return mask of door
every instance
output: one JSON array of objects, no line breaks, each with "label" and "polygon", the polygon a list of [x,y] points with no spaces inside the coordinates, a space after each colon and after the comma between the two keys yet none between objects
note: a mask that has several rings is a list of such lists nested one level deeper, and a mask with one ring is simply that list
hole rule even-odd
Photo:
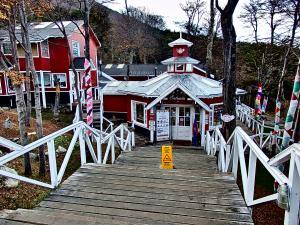
[{"label": "door", "polygon": [[167,107],[163,107],[170,112],[170,136],[171,136],[173,140],[191,140],[192,130],[191,111],[191,107],[189,106],[165,106]]}]

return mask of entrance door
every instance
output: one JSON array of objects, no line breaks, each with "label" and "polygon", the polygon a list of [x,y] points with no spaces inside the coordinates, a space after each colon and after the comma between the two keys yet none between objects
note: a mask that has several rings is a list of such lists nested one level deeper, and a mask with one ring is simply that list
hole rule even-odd
[{"label": "entrance door", "polygon": [[191,111],[191,107],[189,106],[168,106],[163,108],[170,111],[170,133],[173,140],[191,140],[192,130]]}]

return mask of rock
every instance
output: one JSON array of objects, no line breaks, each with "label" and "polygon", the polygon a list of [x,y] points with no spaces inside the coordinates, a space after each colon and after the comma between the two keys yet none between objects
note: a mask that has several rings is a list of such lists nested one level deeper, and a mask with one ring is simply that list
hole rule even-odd
[{"label": "rock", "polygon": [[38,159],[38,155],[35,153],[29,153],[31,161],[32,160],[37,160]]},{"label": "rock", "polygon": [[1,108],[5,111],[9,111],[9,107],[3,107]]},{"label": "rock", "polygon": [[0,108],[0,114],[3,114],[4,112],[3,108]]},{"label": "rock", "polygon": [[12,141],[14,142],[18,142],[19,140],[19,138],[13,138]]},{"label": "rock", "polygon": [[[4,183],[5,187],[10,188],[14,188],[18,186],[19,185],[19,181],[11,178],[5,178]],[[18,175],[17,171],[8,167],[4,166],[1,166],[0,169],[7,172]]]},{"label": "rock", "polygon": [[67,152],[67,149],[63,148],[65,147],[59,146],[57,150],[56,149],[56,153],[58,153],[58,154]]}]

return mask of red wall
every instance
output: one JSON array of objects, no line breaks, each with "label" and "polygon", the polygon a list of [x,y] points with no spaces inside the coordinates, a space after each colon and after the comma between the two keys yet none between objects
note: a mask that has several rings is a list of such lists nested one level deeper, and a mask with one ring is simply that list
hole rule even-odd
[{"label": "red wall", "polygon": [[[182,46],[178,45],[178,46],[173,47],[173,56],[176,57],[188,57],[189,55],[189,48],[187,46],[183,46],[182,44]],[[181,49],[180,48],[184,49],[184,52],[181,54],[180,55],[177,51],[177,49]]]}]

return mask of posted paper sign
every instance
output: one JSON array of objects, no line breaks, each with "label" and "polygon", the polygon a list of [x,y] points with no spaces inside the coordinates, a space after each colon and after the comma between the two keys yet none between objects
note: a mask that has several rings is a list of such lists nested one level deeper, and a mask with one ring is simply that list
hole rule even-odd
[{"label": "posted paper sign", "polygon": [[157,116],[156,114],[157,124],[157,129],[156,133],[157,137],[157,141],[162,141],[169,140],[170,138],[170,132],[169,115],[169,111],[167,110],[157,110]]}]

